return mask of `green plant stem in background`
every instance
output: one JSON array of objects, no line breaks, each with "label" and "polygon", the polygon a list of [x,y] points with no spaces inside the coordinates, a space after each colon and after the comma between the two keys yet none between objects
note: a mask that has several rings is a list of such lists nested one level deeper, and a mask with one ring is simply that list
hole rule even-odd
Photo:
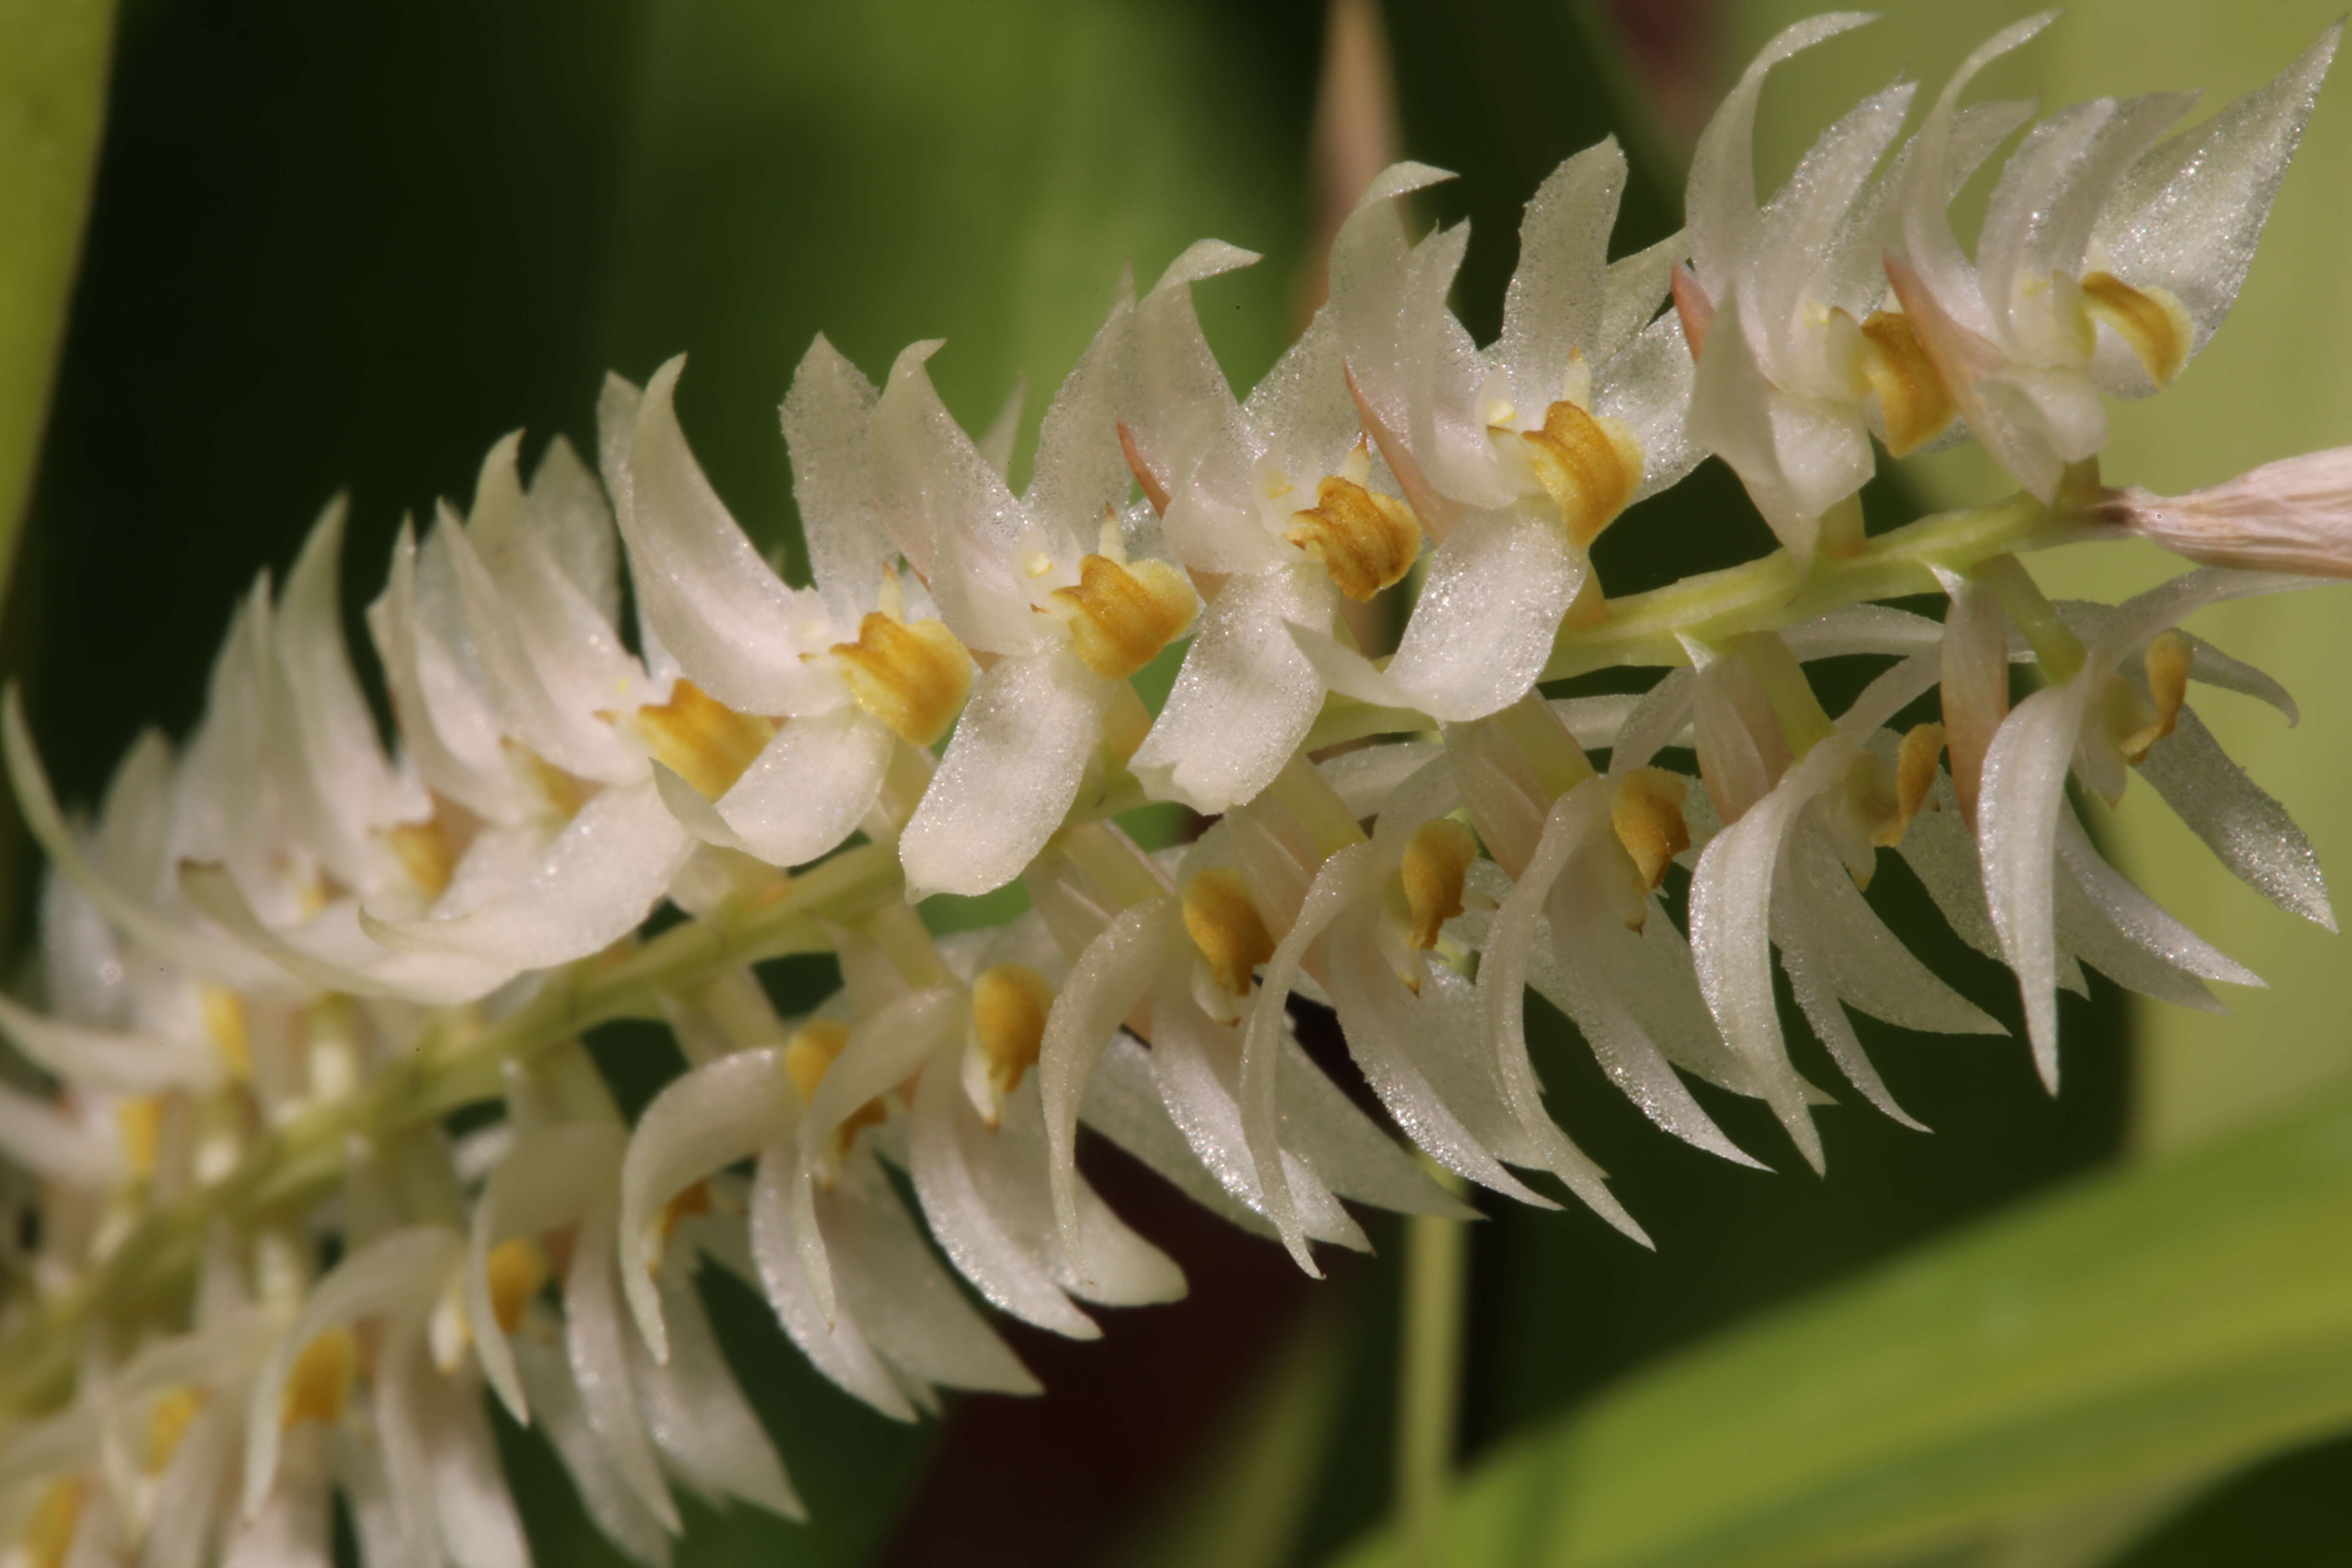
[{"label": "green plant stem in background", "polygon": [[[1462,1220],[1445,1216],[1414,1215],[1407,1218],[1395,1443],[1397,1515],[1410,1568],[1441,1568],[1448,1560],[1444,1539],[1444,1510],[1457,1447],[1467,1283],[1468,1238]],[[1432,1177],[1457,1197],[1467,1190],[1461,1178],[1423,1156],[1422,1163]]]},{"label": "green plant stem in background", "polygon": [[7,216],[0,225],[0,595],[4,593],[40,438],[80,247],[103,121],[114,12],[113,0],[0,0],[0,212]]}]

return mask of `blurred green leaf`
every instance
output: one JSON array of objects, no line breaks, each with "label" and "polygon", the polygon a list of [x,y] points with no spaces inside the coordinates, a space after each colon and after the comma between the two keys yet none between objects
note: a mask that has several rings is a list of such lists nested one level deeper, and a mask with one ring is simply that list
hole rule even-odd
[{"label": "blurred green leaf", "polygon": [[[2352,1092],[2168,1162],[2090,1180],[1640,1376],[1569,1420],[1508,1447],[1467,1479],[1453,1515],[1454,1568],[1486,1563],[1731,1568],[1903,1561],[1935,1548],[1967,1548],[2019,1520],[2260,1455],[2352,1421]],[[1348,1559],[1357,1568],[1392,1561],[1393,1544],[1380,1539]]]},{"label": "blurred green leaf", "polygon": [[39,444],[88,206],[103,120],[114,12],[113,0],[0,0],[0,591],[5,589],[22,510]]}]

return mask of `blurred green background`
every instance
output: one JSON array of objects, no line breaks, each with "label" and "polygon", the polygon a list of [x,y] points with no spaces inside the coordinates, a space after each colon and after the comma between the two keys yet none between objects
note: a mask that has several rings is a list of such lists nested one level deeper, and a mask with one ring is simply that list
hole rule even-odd
[{"label": "blurred green background", "polygon": [[[1682,157],[1715,92],[1800,5],[1387,0],[1385,5],[1119,0],[553,0],[315,6],[278,0],[130,0],[113,24],[100,157],[69,315],[58,315],[108,17],[90,0],[0,0],[0,210],[36,215],[0,245],[1,492],[12,435],[30,441],[47,332],[64,342],[5,618],[6,648],[62,791],[87,801],[140,724],[187,727],[234,596],[260,568],[282,567],[330,495],[352,493],[351,607],[372,596],[398,518],[469,494],[479,454],[512,427],[589,444],[597,379],[689,352],[681,416],[714,482],[755,537],[793,563],[797,549],[775,405],[817,330],[875,376],[907,340],[945,336],[934,370],[950,407],[975,427],[1025,378],[1029,432],[1131,262],[1145,281],[1194,237],[1214,234],[1267,258],[1201,291],[1202,318],[1237,386],[1269,366],[1312,289],[1317,234],[1381,142],[1463,174],[1426,210],[1475,224],[1457,306],[1482,339],[1496,329],[1521,201],[1562,157],[1614,131],[1637,159],[1619,238],[1630,249],[1677,222]],[[1587,1215],[1500,1209],[1475,1232],[1457,1563],[2340,1563],[2352,1550],[2352,1182],[2340,947],[2240,889],[2139,790],[2105,828],[2128,869],[2273,984],[2225,1020],[2067,1001],[2065,1093],[2044,1097],[2019,1044],[1863,1028],[1896,1095],[1937,1131],[1922,1138],[1854,1106],[1824,1115],[1831,1176],[1738,1171],[1653,1132],[1552,1016],[1538,1045],[1552,1103],[1660,1243],[1643,1254]],[[1323,1562],[1387,1513],[1399,1235],[1311,1289],[1274,1248],[1228,1233],[1097,1149],[1104,1189],[1194,1276],[1184,1306],[1122,1314],[1097,1345],[1014,1336],[1052,1388],[1043,1401],[966,1400],[925,1429],[893,1428],[814,1377],[747,1293],[712,1287],[729,1345],[816,1516],[811,1526],[695,1511],[679,1563],[1279,1564]],[[2298,449],[2352,441],[2352,304],[2343,285],[2352,108],[2340,83],[2324,98],[2236,317],[2176,390],[2116,414],[2112,479],[2182,489]],[[2309,43],[2330,4],[2089,0],[1984,87],[2072,99],[2189,84],[2234,95]],[[2283,677],[2313,709],[2299,732],[2221,697],[2201,710],[2234,752],[2303,818],[2326,864],[2352,866],[2351,724],[2332,700],[2352,643],[2333,598],[2221,610],[2200,628]],[[1931,82],[2018,5],[1917,3],[1789,67],[1766,98],[1760,168],[1769,189],[1830,116],[1904,68]],[[1613,588],[1746,558],[1769,542],[1735,485],[1714,466],[1613,528],[1597,553]],[[542,1563],[610,1562],[536,1437],[504,1433]],[[1967,994],[2013,1023],[2007,977],[1944,934],[1914,885],[1890,868],[1872,897]],[[1867,497],[1881,524],[2005,489],[1965,455],[1909,465]],[[2102,556],[2052,563],[2053,591],[2118,596],[2162,568]],[[676,1068],[665,1041],[618,1032],[595,1043],[615,1077],[641,1094]],[[1708,1103],[1746,1145],[1790,1166],[1760,1110]],[[772,978],[804,999],[827,982],[808,964]]]}]

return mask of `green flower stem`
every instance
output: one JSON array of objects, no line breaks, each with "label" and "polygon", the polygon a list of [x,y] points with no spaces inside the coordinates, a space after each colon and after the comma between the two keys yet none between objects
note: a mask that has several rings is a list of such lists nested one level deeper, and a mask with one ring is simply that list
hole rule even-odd
[{"label": "green flower stem", "polygon": [[[1467,1274],[1467,1237],[1464,1221],[1447,1216],[1416,1215],[1407,1217],[1395,1459],[1397,1512],[1405,1561],[1412,1568],[1442,1568],[1445,1500],[1456,1450]],[[1425,1159],[1422,1163],[1434,1179],[1458,1197],[1466,1188],[1461,1178]]]}]

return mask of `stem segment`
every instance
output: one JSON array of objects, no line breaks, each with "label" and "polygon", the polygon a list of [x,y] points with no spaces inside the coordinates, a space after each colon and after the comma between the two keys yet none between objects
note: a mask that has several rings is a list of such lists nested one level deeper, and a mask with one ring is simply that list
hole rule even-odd
[{"label": "stem segment", "polygon": [[[1395,1480],[1402,1535],[1409,1568],[1440,1568],[1444,1560],[1443,1528],[1444,1507],[1457,1442],[1468,1242],[1464,1221],[1444,1216],[1412,1215],[1406,1221],[1404,1289],[1396,1428]],[[1446,1190],[1459,1196],[1465,1189],[1461,1178],[1424,1159],[1423,1164]]]}]

